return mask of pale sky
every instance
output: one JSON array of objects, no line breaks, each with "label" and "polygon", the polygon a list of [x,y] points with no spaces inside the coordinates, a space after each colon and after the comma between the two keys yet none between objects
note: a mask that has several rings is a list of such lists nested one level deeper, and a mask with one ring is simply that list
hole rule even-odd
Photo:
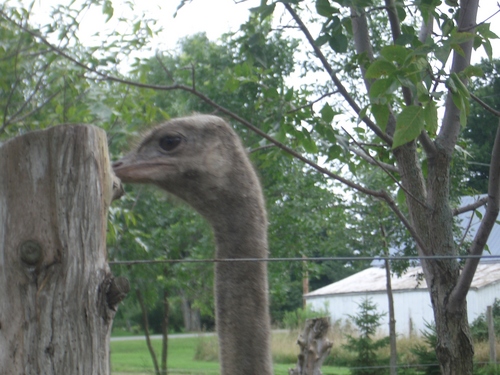
[{"label": "pale sky", "polygon": [[[120,6],[116,4],[127,0],[113,1],[115,8],[114,17],[110,22],[106,23],[100,7],[94,7],[86,12],[80,24],[79,36],[83,41],[88,40],[96,31],[115,28],[132,27],[132,24],[116,26],[116,19],[121,16],[129,19],[134,16],[139,16],[143,13],[149,18],[157,19],[164,29],[163,33],[152,40],[151,50],[168,50],[174,48],[180,38],[200,32],[205,32],[210,40],[215,40],[223,33],[238,30],[240,25],[248,19],[249,13],[248,9],[260,5],[260,0],[202,0],[194,0],[187,4],[180,10],[175,18],[173,16],[181,0],[156,0],[134,1],[135,7],[133,13],[127,5]],[[48,11],[52,4],[68,2],[60,0],[36,0],[31,22],[42,23],[46,22]],[[481,0],[477,21],[481,22],[493,14],[499,9],[497,1],[491,0]],[[489,20],[493,32],[500,36],[500,13]],[[500,57],[500,40],[493,41],[494,57]],[[474,57],[475,62],[479,61],[479,57]],[[481,52],[482,57],[487,56]],[[30,0],[20,0],[26,2]],[[280,15],[275,13],[275,17]]]}]

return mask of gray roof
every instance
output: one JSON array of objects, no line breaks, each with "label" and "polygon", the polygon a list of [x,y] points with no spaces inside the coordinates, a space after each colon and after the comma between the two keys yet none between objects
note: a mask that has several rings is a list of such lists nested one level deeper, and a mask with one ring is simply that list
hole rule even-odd
[{"label": "gray roof", "polygon": [[[385,268],[375,267],[371,267],[348,277],[344,279],[304,295],[306,298],[349,293],[384,292],[387,290]],[[420,289],[426,291],[427,287],[425,280],[421,277],[423,268],[419,267],[410,267],[406,273],[400,277],[393,275],[391,276],[392,292]],[[470,289],[480,289],[490,284],[500,282],[500,263],[479,263]]]},{"label": "gray roof", "polygon": [[[339,294],[347,293],[386,292],[386,279],[385,270],[382,266],[384,262],[374,260],[371,267],[344,279],[316,290],[305,295],[306,298],[310,297]],[[500,282],[500,259],[482,259],[475,274],[471,289],[478,289],[494,282]],[[422,268],[418,266],[408,268],[407,272],[400,277],[393,275],[391,279],[393,291],[398,291],[420,289],[424,290],[427,288],[426,283],[422,276]],[[467,241],[471,241],[478,230],[481,220],[479,216],[472,211],[458,215],[458,222],[462,229],[462,235]],[[487,241],[487,249],[484,250],[483,255],[491,255],[500,256],[500,225],[496,222]],[[470,197],[472,196],[461,197],[460,208],[473,203],[485,195]],[[485,213],[485,207],[482,206],[477,209],[482,218]],[[398,249],[391,249],[391,254],[395,253]]]}]

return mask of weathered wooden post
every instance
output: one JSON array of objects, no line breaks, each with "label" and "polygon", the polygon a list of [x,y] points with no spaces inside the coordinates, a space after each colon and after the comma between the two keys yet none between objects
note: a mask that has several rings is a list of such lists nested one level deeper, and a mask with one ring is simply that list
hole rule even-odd
[{"label": "weathered wooden post", "polygon": [[0,373],[12,375],[24,374],[65,375],[109,375],[109,337],[116,306],[125,296],[128,286],[127,280],[114,278],[107,265],[106,244],[106,225],[108,208],[120,185],[116,183],[110,167],[106,136],[103,130],[89,125],[62,125],[45,130],[29,133],[6,142],[0,149]]},{"label": "weathered wooden post", "polygon": [[322,318],[307,319],[304,330],[299,336],[297,343],[300,348],[300,352],[298,356],[298,360],[295,368],[289,370],[289,375],[321,375],[321,366],[330,353],[333,344],[327,337],[330,326],[330,320],[326,317],[320,317]]},{"label": "weathered wooden post", "polygon": [[486,318],[487,322],[488,330],[489,347],[489,351],[490,363],[495,364],[496,364],[496,337],[495,333],[494,322],[493,311],[492,306],[487,306]]}]

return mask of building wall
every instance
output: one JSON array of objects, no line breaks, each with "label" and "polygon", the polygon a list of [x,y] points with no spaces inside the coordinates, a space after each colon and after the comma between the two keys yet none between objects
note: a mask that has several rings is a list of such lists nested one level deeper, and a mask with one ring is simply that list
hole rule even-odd
[{"label": "building wall", "polygon": [[487,305],[492,305],[496,299],[500,299],[500,281],[484,286],[483,288],[470,290],[467,297],[468,313],[469,322],[471,322],[477,318],[481,314],[485,314]]},{"label": "building wall", "polygon": [[[422,331],[426,329],[425,322],[432,323],[434,320],[430,297],[428,291],[424,289],[416,289],[408,291],[396,291],[393,293],[394,297],[395,315],[396,321],[396,330],[399,335],[408,336],[415,334],[420,336]],[[306,300],[308,306],[317,311],[327,309],[331,317],[332,321],[340,320],[348,320],[350,315],[356,315],[358,312],[358,305],[362,302],[364,298],[371,298],[373,302],[377,305],[378,312],[387,314],[381,319],[380,334],[387,335],[389,330],[388,303],[387,294],[384,292],[368,292],[366,293],[349,293],[330,296],[307,297]],[[493,304],[495,298],[500,298],[500,283],[494,283],[477,290],[470,290],[468,297],[468,309],[469,323],[486,311],[486,307]]]}]

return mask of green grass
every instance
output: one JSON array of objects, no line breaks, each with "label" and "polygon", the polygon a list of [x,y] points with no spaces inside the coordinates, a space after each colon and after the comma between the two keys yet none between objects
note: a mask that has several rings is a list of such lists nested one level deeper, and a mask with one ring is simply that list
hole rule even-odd
[{"label": "green grass", "polygon": [[[177,338],[169,340],[168,361],[168,371],[169,375],[183,374],[204,375],[215,375],[219,374],[219,366],[218,362],[210,361],[200,361],[194,360],[194,354],[200,338],[196,337],[194,338]],[[113,375],[138,374],[152,374],[154,370],[153,364],[145,342],[142,340],[137,341],[123,341],[111,342],[111,366]],[[349,371],[345,368],[323,366],[322,371],[324,375],[348,375]],[[295,366],[294,362],[289,364],[275,364],[274,369],[275,375],[288,375],[288,369]],[[158,361],[160,361],[160,356],[161,340],[151,340],[158,356]]]}]

